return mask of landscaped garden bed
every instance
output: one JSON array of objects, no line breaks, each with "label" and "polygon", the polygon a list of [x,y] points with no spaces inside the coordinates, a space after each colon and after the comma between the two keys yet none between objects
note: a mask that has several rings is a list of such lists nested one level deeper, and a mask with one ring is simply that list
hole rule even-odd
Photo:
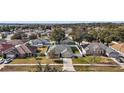
[{"label": "landscaped garden bed", "polygon": [[113,60],[107,57],[99,56],[84,56],[86,57],[74,58],[72,60],[74,65],[75,64],[116,64]]}]

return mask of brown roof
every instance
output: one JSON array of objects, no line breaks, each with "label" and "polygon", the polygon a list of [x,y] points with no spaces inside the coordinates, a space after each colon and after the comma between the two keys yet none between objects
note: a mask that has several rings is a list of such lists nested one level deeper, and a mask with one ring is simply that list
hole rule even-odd
[{"label": "brown roof", "polygon": [[6,52],[12,48],[13,48],[15,47],[11,44],[0,44],[0,53],[5,52]]},{"label": "brown roof", "polygon": [[23,41],[21,40],[10,40],[6,42],[13,45],[23,44]]},{"label": "brown roof", "polygon": [[121,44],[115,44],[111,46],[112,48],[116,49],[116,50],[121,52],[124,53],[124,43],[119,43]]},{"label": "brown roof", "polygon": [[31,52],[27,46],[23,44],[21,45],[23,46],[21,46],[26,53],[31,53]]},{"label": "brown roof", "polygon": [[31,52],[26,45],[22,44],[16,47],[17,51],[21,54],[31,53]]},{"label": "brown roof", "polygon": [[25,54],[24,50],[19,46],[15,48],[17,49],[17,51],[21,54]]}]

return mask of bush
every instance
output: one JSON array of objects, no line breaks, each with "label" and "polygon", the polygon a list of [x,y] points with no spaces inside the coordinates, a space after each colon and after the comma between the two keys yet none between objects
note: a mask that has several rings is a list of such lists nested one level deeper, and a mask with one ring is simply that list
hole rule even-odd
[{"label": "bush", "polygon": [[63,60],[57,59],[58,60],[54,60],[54,62],[59,63],[63,63]]}]

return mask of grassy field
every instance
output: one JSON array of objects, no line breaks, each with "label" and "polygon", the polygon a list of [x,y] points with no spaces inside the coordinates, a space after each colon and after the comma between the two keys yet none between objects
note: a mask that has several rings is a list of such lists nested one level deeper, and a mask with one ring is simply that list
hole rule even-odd
[{"label": "grassy field", "polygon": [[112,67],[113,66],[107,67],[103,67],[89,66],[74,66],[75,70],[78,72],[124,72],[124,69],[120,69],[122,68],[118,66]]},{"label": "grassy field", "polygon": [[73,64],[116,64],[113,60],[107,57],[97,56],[93,57],[95,56],[86,56],[84,57],[71,59],[73,60]]}]

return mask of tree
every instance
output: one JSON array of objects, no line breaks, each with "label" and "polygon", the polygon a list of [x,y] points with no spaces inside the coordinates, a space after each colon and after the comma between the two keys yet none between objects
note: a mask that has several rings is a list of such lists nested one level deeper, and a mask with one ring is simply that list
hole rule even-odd
[{"label": "tree", "polygon": [[1,34],[3,40],[4,39],[8,36],[5,34]]},{"label": "tree", "polygon": [[17,32],[19,33],[15,33],[11,38],[12,39],[22,39],[28,36],[26,34],[22,32]]},{"label": "tree", "polygon": [[20,33],[16,33],[10,38],[13,39],[22,39],[21,34]]},{"label": "tree", "polygon": [[65,38],[65,31],[60,28],[55,28],[55,30],[51,33],[50,38],[55,41],[59,44],[61,43],[59,42]]},{"label": "tree", "polygon": [[79,28],[73,28],[73,30],[71,34],[74,41],[78,42],[80,44],[84,38],[84,35],[85,31],[84,31]]}]

